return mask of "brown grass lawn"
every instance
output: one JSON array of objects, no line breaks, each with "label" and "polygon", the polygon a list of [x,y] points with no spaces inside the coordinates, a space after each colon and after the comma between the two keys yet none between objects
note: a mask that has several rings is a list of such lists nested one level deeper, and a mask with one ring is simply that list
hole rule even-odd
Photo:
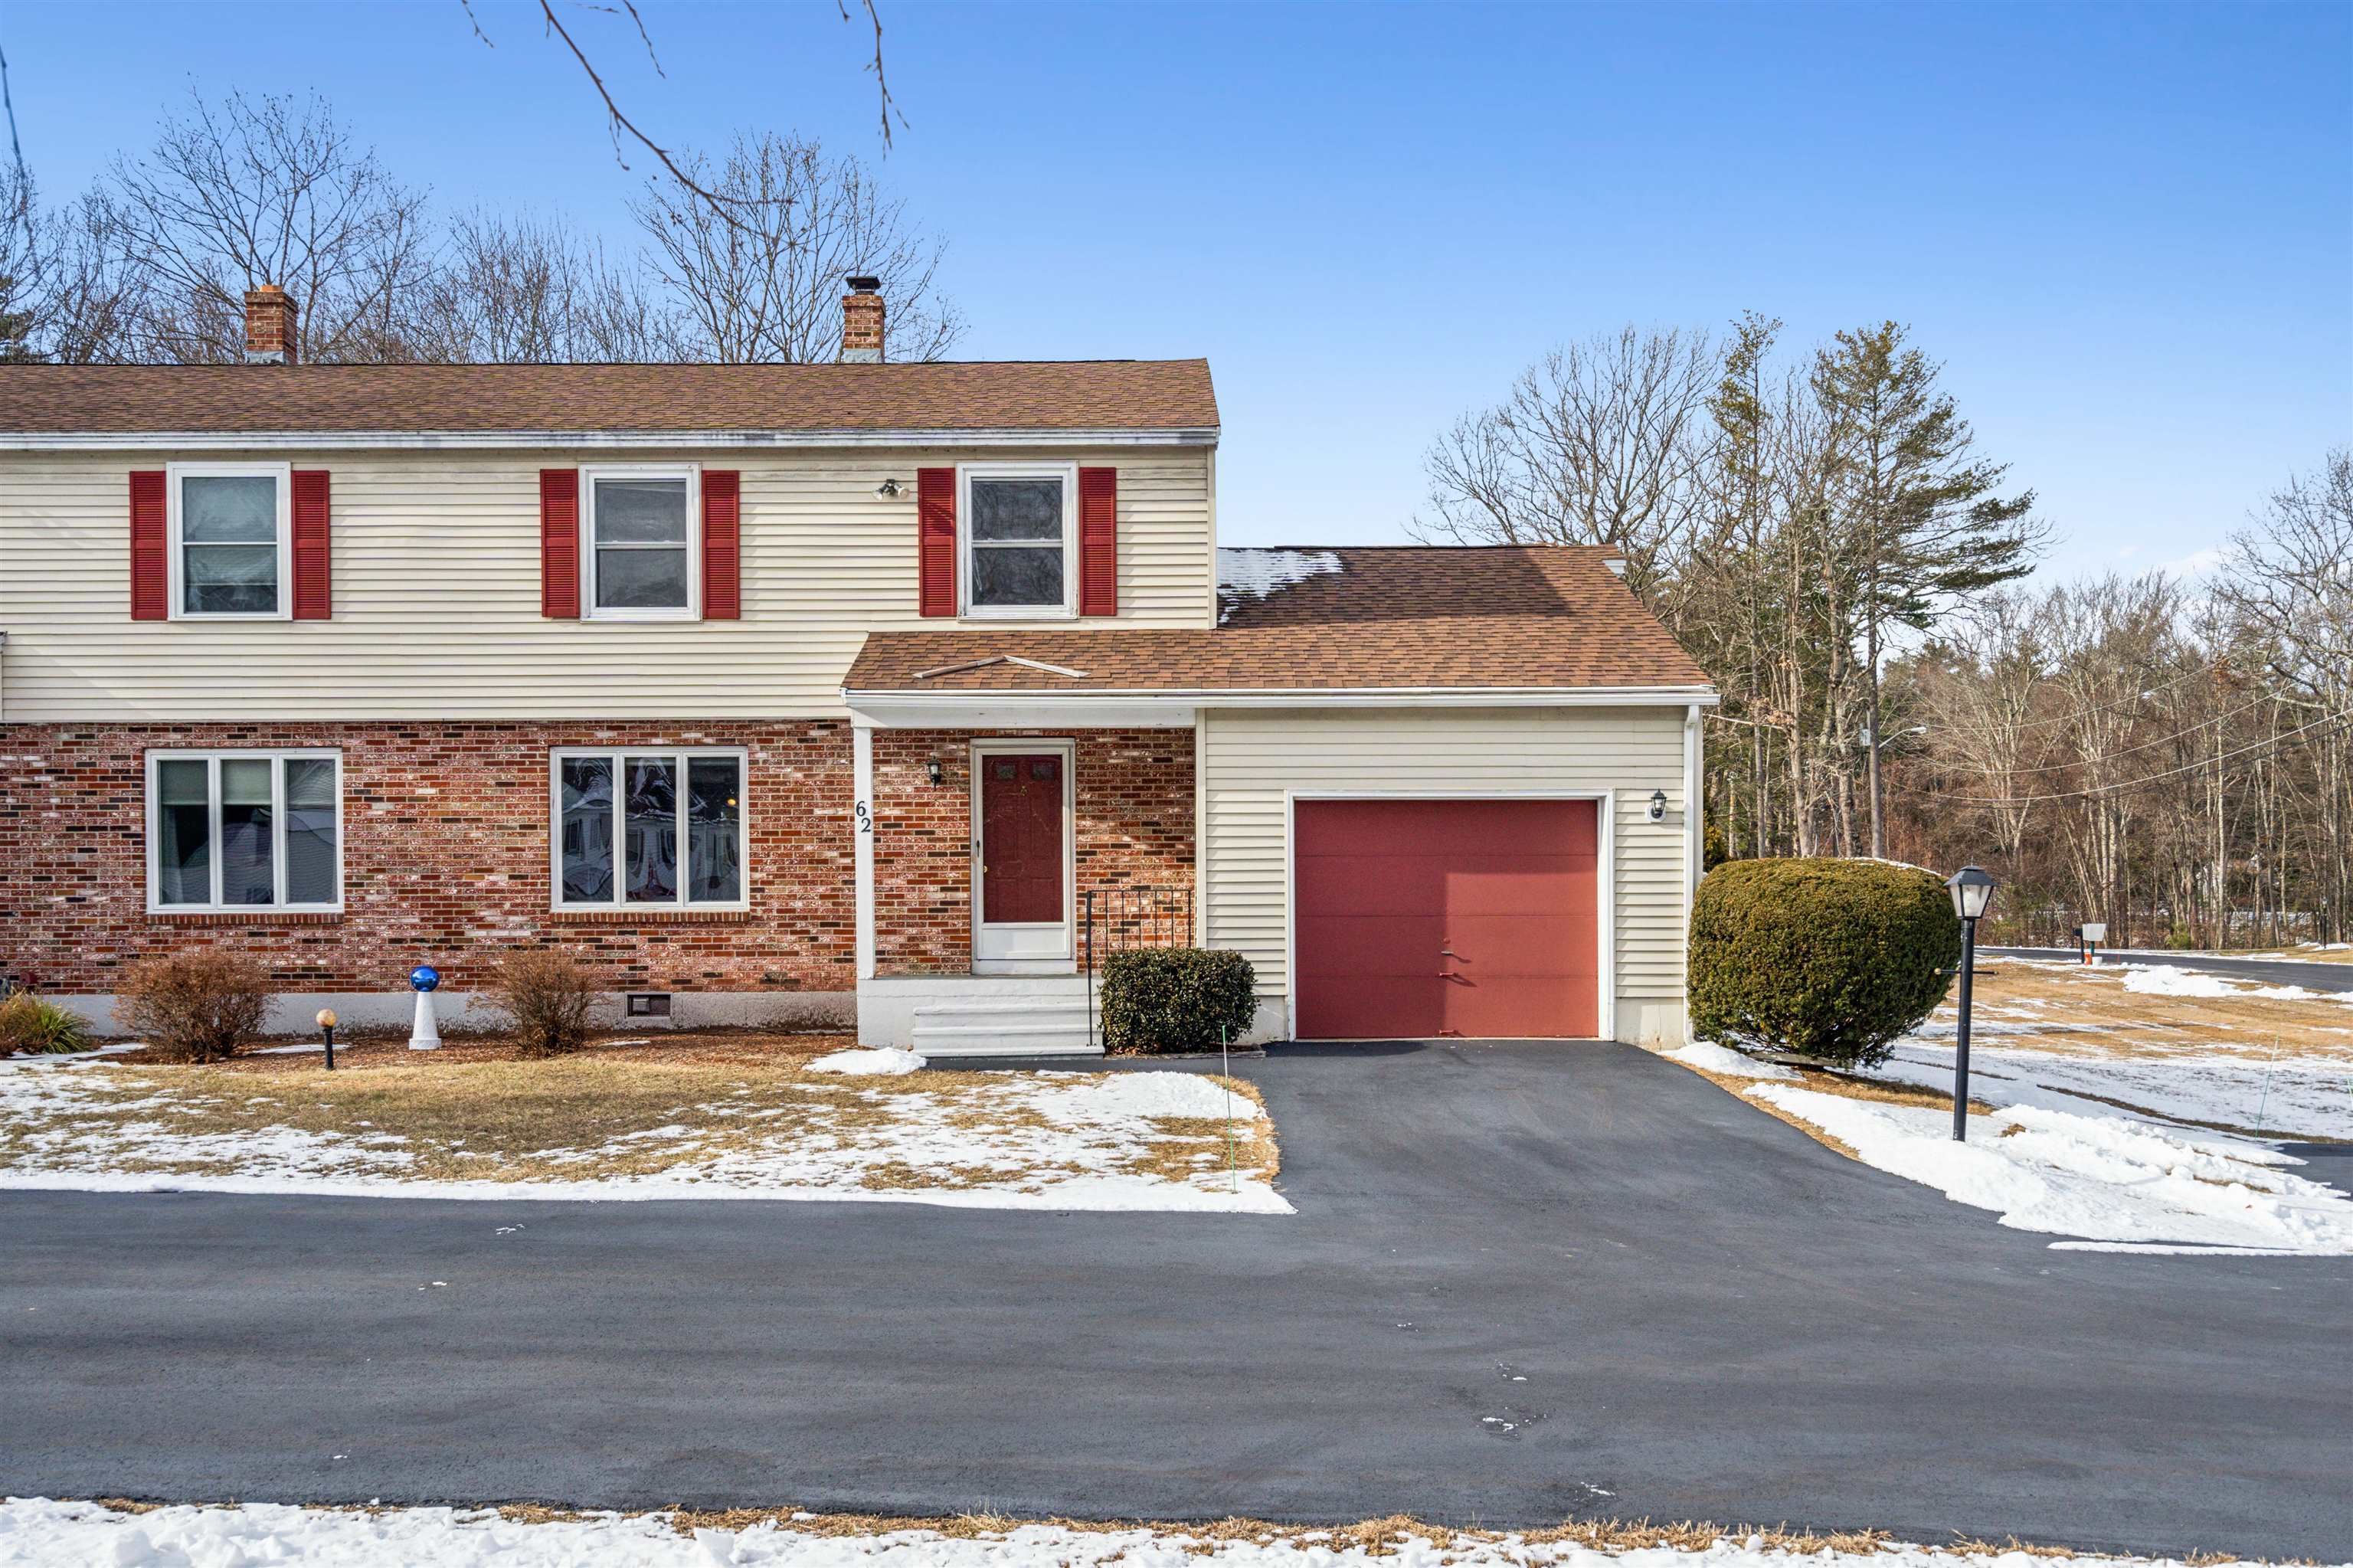
[{"label": "brown grass lawn", "polygon": [[[1980,962],[1976,975],[1973,1016],[1981,1023],[2030,1027],[2029,1034],[2004,1028],[1977,1034],[1978,1044],[2010,1045],[2063,1054],[2156,1056],[2181,1051],[2272,1053],[2277,1045],[2292,1055],[2353,1060],[2353,1004],[2334,998],[2274,999],[2243,994],[2215,998],[2146,995],[2125,990],[2123,970],[2097,966],[2060,966],[1990,959]],[[1957,1016],[1957,986],[1936,1014],[1936,1022],[1950,1025]]]},{"label": "brown grass lawn", "polygon": [[[1034,1106],[1034,1074],[930,1071],[892,1078],[807,1073],[812,1058],[854,1044],[842,1036],[716,1033],[605,1039],[573,1057],[521,1061],[499,1036],[451,1042],[436,1053],[411,1053],[403,1042],[369,1042],[338,1053],[335,1071],[324,1071],[320,1055],[248,1055],[207,1066],[156,1061],[141,1052],[62,1071],[70,1075],[71,1101],[0,1118],[0,1170],[55,1162],[58,1137],[71,1137],[79,1158],[103,1148],[108,1170],[128,1172],[236,1175],[242,1170],[236,1141],[284,1129],[350,1140],[356,1173],[395,1181],[575,1181],[650,1176],[744,1155],[839,1151],[869,1190],[1018,1184],[1075,1165],[953,1167],[878,1150],[914,1120],[1019,1143],[1025,1132],[1051,1130]],[[1123,1157],[1120,1171],[1178,1180],[1226,1167],[1225,1123],[1169,1118],[1155,1120],[1153,1139]],[[1279,1160],[1271,1134],[1239,1139],[1234,1160],[1244,1177],[1271,1178]],[[369,1141],[409,1158],[396,1169],[365,1170]],[[215,1139],[199,1149],[141,1149],[155,1136]],[[1237,1093],[1258,1105],[1257,1090],[1235,1080]]]}]

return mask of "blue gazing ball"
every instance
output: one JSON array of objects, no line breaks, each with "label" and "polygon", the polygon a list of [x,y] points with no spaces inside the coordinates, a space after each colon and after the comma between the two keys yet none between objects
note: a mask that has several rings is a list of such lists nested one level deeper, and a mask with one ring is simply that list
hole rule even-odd
[{"label": "blue gazing ball", "polygon": [[441,980],[438,970],[429,966],[420,965],[411,970],[407,979],[413,989],[418,991],[431,991],[437,989]]}]

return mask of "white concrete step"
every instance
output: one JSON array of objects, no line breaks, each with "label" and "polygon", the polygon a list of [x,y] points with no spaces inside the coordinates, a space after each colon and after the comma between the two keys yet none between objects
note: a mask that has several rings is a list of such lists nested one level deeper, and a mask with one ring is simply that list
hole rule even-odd
[{"label": "white concrete step", "polygon": [[948,1001],[919,1006],[914,1010],[911,1044],[915,1051],[929,1057],[1005,1056],[1100,1054],[1099,1047],[1090,1044],[1087,1007],[1083,995],[1074,1000],[1043,997]]}]

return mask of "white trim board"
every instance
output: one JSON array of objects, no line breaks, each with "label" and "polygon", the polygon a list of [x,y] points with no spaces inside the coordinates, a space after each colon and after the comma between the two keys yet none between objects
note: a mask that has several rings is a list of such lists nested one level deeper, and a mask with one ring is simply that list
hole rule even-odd
[{"label": "white trim board", "polygon": [[1296,954],[1296,804],[1302,800],[1589,800],[1597,802],[1596,919],[1599,968],[1598,1039],[1616,1039],[1617,971],[1614,790],[1472,789],[1397,790],[1345,789],[1330,790],[1284,790],[1282,863],[1284,969],[1282,1004],[1285,1037],[1298,1039],[1297,1006],[1299,984]]}]

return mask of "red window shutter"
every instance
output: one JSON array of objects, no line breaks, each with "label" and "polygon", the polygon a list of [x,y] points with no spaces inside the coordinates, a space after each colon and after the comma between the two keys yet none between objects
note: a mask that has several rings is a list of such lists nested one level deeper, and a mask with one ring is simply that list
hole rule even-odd
[{"label": "red window shutter", "polygon": [[919,526],[920,614],[924,617],[953,617],[957,614],[956,555],[956,481],[954,468],[919,469],[917,478]]},{"label": "red window shutter", "polygon": [[328,620],[332,611],[330,503],[330,473],[326,471],[294,471],[291,474],[292,618],[298,620]]},{"label": "red window shutter", "polygon": [[130,473],[131,616],[135,620],[168,620],[170,592],[166,508],[166,473],[163,471],[138,471]]},{"label": "red window shutter", "polygon": [[702,619],[740,620],[740,473],[735,471],[705,471],[702,476]]},{"label": "red window shutter", "polygon": [[1082,616],[1115,616],[1117,612],[1116,569],[1117,470],[1113,468],[1082,468],[1079,471],[1080,604]]},{"label": "red window shutter", "polygon": [[543,616],[547,618],[577,619],[581,613],[579,571],[579,479],[576,468],[540,470],[540,497],[543,572]]}]

